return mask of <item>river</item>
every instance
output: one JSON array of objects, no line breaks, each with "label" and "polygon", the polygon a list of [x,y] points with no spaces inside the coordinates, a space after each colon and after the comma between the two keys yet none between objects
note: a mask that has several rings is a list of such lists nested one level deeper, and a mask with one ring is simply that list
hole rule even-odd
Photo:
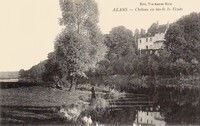
[{"label": "river", "polygon": [[96,121],[100,121],[103,125],[113,125],[118,126],[116,125],[145,126],[175,126],[200,125],[200,89],[192,89],[186,88],[182,89],[178,88],[158,88],[156,89],[147,91],[146,93],[140,94],[126,94],[125,96],[121,96],[118,100],[110,101],[110,106],[103,116],[102,118],[96,118]]},{"label": "river", "polygon": [[[91,118],[94,123],[110,126],[171,126],[194,126],[200,125],[200,88],[188,88],[160,87],[158,88],[154,88],[143,91],[136,91],[139,93],[135,93],[135,91],[131,92],[122,95],[116,100],[109,98],[106,99],[109,103],[108,107],[103,111],[96,111],[96,113],[90,113]],[[39,124],[51,124],[55,125],[59,124],[64,125],[69,124],[69,122],[65,122],[63,118],[57,113],[59,109],[50,107],[39,107],[29,106],[25,107],[21,106],[22,107],[8,106],[1,106],[1,122],[5,122],[5,124],[11,124],[15,123],[22,124],[26,124],[26,123],[30,124],[34,123]]]}]

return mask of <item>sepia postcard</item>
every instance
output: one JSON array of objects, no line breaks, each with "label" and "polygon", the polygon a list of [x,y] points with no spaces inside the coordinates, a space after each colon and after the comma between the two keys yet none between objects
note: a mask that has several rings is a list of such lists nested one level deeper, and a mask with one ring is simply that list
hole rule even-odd
[{"label": "sepia postcard", "polygon": [[0,125],[48,125],[94,126],[200,126],[200,7],[200,0],[195,0],[191,1],[187,0],[15,0],[0,0],[0,110]]}]

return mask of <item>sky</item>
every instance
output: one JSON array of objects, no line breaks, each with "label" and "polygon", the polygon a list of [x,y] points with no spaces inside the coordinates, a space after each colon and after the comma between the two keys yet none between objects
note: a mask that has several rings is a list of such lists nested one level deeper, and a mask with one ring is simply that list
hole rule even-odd
[{"label": "sky", "polygon": [[[17,71],[21,69],[25,69],[26,70],[39,63],[47,58],[48,53],[53,51],[54,41],[56,37],[62,28],[58,23],[58,19],[61,17],[61,13],[58,0],[0,0],[0,67],[0,71]],[[94,0],[98,3],[99,11],[99,26],[101,30],[104,34],[109,32],[112,28],[118,26],[123,25],[127,28],[134,31],[137,27],[139,29],[143,28],[146,29],[154,22],[159,22],[159,24],[165,24],[168,22],[170,23],[175,21],[184,15],[186,15],[192,12],[200,12],[200,7],[199,9],[200,1],[198,0],[193,0],[192,2],[188,0]],[[136,11],[137,8],[150,9],[163,8],[167,9],[168,8],[172,9],[173,7],[177,8],[181,8],[181,11],[175,10],[177,11],[154,11]],[[149,1],[151,4],[158,3],[168,3],[168,5],[148,5]],[[112,11],[116,8],[124,8],[128,11]],[[170,2],[173,5],[169,5]]]}]

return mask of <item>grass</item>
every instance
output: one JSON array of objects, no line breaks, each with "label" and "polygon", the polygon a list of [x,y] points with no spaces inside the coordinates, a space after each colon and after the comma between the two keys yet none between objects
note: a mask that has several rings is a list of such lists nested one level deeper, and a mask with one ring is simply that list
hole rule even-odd
[{"label": "grass", "polygon": [[[35,122],[47,124],[51,123],[51,124],[69,121],[72,119],[66,120],[65,116],[60,112],[63,107],[66,114],[71,116],[68,117],[73,119],[79,118],[80,113],[83,111],[87,111],[91,108],[94,112],[96,108],[98,110],[106,108],[109,105],[107,100],[103,97],[107,96],[114,99],[118,97],[121,94],[117,91],[104,86],[99,87],[95,87],[96,93],[96,99],[91,102],[91,90],[90,92],[91,86],[89,85],[80,85],[76,91],[69,91],[66,89],[62,90],[50,87],[35,86],[29,87],[23,87],[4,89],[0,89],[0,123],[4,123],[8,124],[12,123],[27,124],[27,122],[31,124]],[[76,110],[79,114],[72,112],[73,110]],[[67,122],[68,125],[72,122]]]},{"label": "grass", "polygon": [[[79,91],[79,90],[72,92],[70,92],[66,90],[61,90],[53,88],[43,87],[38,86],[34,86],[32,87],[22,87],[18,88],[2,89],[0,91],[0,105],[19,106],[60,106],[64,104],[67,105],[74,104],[78,104],[87,102],[89,98],[90,92],[86,91]],[[84,99],[79,99],[82,97],[84,97]]]},{"label": "grass", "polygon": [[70,92],[66,90],[61,90],[53,88],[37,86],[32,86],[34,87],[24,87],[5,89],[0,89],[0,123],[8,124],[13,123],[27,124],[28,123],[32,124],[33,123],[38,123],[51,124],[65,122],[66,120],[60,112],[59,114],[59,109],[63,107],[64,106],[78,106],[78,108],[85,108],[88,106],[90,99],[90,92],[77,90],[72,92]]},{"label": "grass", "polygon": [[[87,109],[94,108],[105,108],[108,104],[106,100],[102,97],[103,95],[111,93],[112,96],[117,92],[109,91],[109,88],[105,87],[99,87],[95,88],[96,90],[97,99],[89,106],[91,99],[91,92],[90,90],[91,86],[87,85],[86,86],[82,86],[78,89],[75,91],[62,90],[54,88],[48,87],[37,86],[27,87],[23,87],[4,89],[0,89],[0,123],[9,123],[7,124],[14,123],[24,123],[26,124],[27,122],[32,124],[34,122],[42,123],[43,122],[49,124],[50,122],[55,124],[55,120],[60,123],[62,120],[66,121],[66,120],[63,115],[64,114],[59,113],[60,109],[60,108],[64,108],[68,114],[72,115],[74,113],[70,112],[74,109],[80,111],[79,113],[82,111],[87,111]],[[109,92],[107,93],[104,92]],[[72,107],[69,106],[74,106]]]}]

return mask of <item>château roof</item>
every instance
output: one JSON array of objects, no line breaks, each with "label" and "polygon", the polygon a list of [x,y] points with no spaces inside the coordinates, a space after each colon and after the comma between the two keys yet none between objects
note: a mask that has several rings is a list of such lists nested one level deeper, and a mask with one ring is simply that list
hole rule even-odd
[{"label": "ch\u00e2teau roof", "polygon": [[165,33],[166,29],[167,31],[168,25],[169,24],[165,24],[163,25],[159,25],[157,29],[156,28],[156,33]]},{"label": "ch\u00e2teau roof", "polygon": [[147,32],[145,35],[141,36],[141,38],[152,37],[156,34],[159,33],[165,33],[168,28],[169,24],[167,24],[159,25],[157,22],[157,27],[153,33],[151,33]]}]

